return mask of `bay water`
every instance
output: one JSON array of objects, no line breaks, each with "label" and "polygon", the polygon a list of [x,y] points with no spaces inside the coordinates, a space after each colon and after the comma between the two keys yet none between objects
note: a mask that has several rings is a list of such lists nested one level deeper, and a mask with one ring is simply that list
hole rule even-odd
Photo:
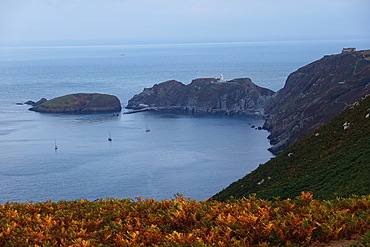
[{"label": "bay water", "polygon": [[[252,116],[228,116],[195,114],[182,114],[175,112],[146,112],[114,116],[110,114],[79,115],[75,114],[45,114],[28,111],[29,106],[17,104],[31,100],[36,101],[43,97],[49,99],[71,93],[103,93],[116,95],[124,107],[131,97],[154,84],[174,79],[187,84],[194,78],[217,77],[223,74],[226,79],[250,77],[255,84],[276,91],[283,87],[287,76],[297,69],[326,55],[339,53],[343,47],[352,46],[362,49],[370,48],[370,43],[365,40],[339,40],[335,41],[275,42],[127,45],[24,47],[0,47],[0,204],[9,201],[25,202],[29,201],[64,200],[108,198],[134,198],[138,196],[160,200],[173,197],[177,193],[198,200],[205,200],[274,156],[268,152],[268,131],[257,130],[251,126],[263,126],[263,120]],[[113,141],[107,141],[110,131]],[[145,132],[147,126],[151,131]],[[54,150],[55,143],[59,149]]]}]

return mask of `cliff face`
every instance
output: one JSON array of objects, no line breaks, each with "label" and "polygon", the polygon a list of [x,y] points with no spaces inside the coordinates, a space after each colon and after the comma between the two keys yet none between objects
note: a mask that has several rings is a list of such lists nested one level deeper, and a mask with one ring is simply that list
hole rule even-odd
[{"label": "cliff face", "polygon": [[325,56],[321,59],[299,69],[291,74],[288,78],[284,87],[278,91],[275,97],[266,105],[265,109],[268,119],[263,127],[271,132],[269,137],[270,141],[273,146],[270,151],[275,154],[279,153],[290,144],[295,142],[329,121],[349,105],[365,95],[370,93],[370,50],[355,52],[343,54]]},{"label": "cliff face", "polygon": [[104,94],[91,93],[80,93],[78,94],[72,94],[63,96],[48,100],[29,109],[29,110],[38,112],[51,113],[86,113],[109,112],[117,112],[121,111],[121,104],[119,100],[116,96]]},{"label": "cliff face", "polygon": [[235,114],[264,114],[264,106],[274,95],[273,91],[256,85],[248,78],[235,79],[225,82],[220,82],[215,78],[194,79],[190,84],[186,85],[180,82],[173,80],[154,85],[152,88],[147,88],[141,93],[129,100],[127,107],[129,109],[138,109],[148,107],[170,108],[175,108],[187,111],[212,113]]}]

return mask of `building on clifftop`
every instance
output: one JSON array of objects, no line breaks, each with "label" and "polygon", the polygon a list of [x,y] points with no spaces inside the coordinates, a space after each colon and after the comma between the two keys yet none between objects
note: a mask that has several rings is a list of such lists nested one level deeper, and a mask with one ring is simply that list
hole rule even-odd
[{"label": "building on clifftop", "polygon": [[222,82],[220,83],[227,82],[227,80],[225,80],[223,74],[221,74],[219,80],[216,81],[218,82]]},{"label": "building on clifftop", "polygon": [[342,50],[342,54],[356,52],[356,48],[343,48]]}]

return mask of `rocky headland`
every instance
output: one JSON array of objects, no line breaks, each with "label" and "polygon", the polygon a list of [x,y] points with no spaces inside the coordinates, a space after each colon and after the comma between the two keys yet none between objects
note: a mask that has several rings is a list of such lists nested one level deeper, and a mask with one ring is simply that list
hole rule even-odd
[{"label": "rocky headland", "polygon": [[195,112],[230,114],[251,114],[263,117],[266,121],[263,128],[271,132],[268,138],[273,146],[269,150],[276,155],[290,145],[329,121],[357,100],[370,93],[370,50],[358,51],[354,48],[344,49],[341,54],[327,55],[320,59],[297,70],[289,75],[283,88],[276,93],[271,90],[257,86],[248,78],[244,78],[229,80],[223,80],[223,78],[208,78],[196,79],[187,85],[174,80],[164,82],[145,89],[139,94],[130,99],[127,106],[128,109],[177,109],[185,111]]},{"label": "rocky headland", "polygon": [[269,149],[272,153],[277,154],[287,147],[331,120],[335,116],[359,99],[370,93],[370,50],[358,51],[351,50],[347,53],[345,49],[341,54],[326,56],[291,73],[287,79],[284,87],[276,93],[275,97],[265,106],[266,120],[264,127],[271,133],[268,138],[273,147]]},{"label": "rocky headland", "polygon": [[271,90],[257,86],[248,78],[244,78],[229,80],[221,80],[217,78],[203,78],[193,80],[190,84],[185,85],[181,82],[172,80],[157,84],[150,88],[145,88],[142,93],[136,95],[129,100],[126,108],[131,109],[155,108],[156,109],[177,109],[197,113],[206,113],[239,114],[251,114],[264,115],[264,108],[266,104],[273,96],[275,92]]},{"label": "rocky headland", "polygon": [[50,100],[42,99],[32,105],[32,102],[25,102],[34,106],[28,110],[39,112],[48,113],[79,113],[83,114],[90,113],[116,112],[120,112],[122,108],[119,100],[116,96],[112,95],[93,93],[79,93],[77,94],[71,94],[59,97]]}]

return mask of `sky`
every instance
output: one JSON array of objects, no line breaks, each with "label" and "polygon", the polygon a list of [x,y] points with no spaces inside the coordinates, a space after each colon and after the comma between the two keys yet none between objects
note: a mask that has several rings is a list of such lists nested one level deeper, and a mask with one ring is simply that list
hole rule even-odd
[{"label": "sky", "polygon": [[316,40],[361,38],[370,40],[370,0],[0,0],[0,43],[23,42],[81,41],[92,40],[104,42],[113,40],[131,42],[236,42],[290,40],[304,40],[311,39]]}]

